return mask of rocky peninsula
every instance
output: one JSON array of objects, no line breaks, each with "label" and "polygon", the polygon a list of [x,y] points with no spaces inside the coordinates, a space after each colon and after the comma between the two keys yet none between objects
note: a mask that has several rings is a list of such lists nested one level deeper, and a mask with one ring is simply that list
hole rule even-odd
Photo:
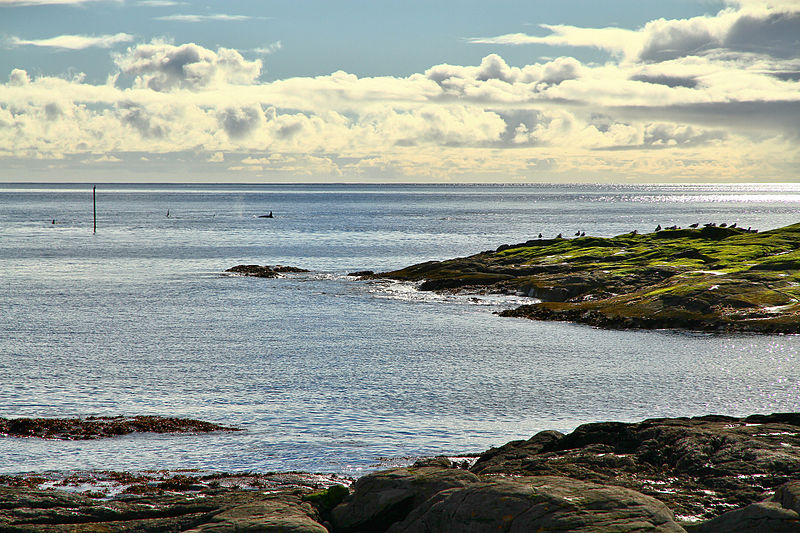
[{"label": "rocky peninsula", "polygon": [[664,229],[644,234],[633,232],[609,238],[582,236],[572,239],[534,239],[461,258],[427,262],[380,274],[356,273],[368,278],[383,278],[420,282],[419,290],[471,293],[502,293],[536,297],[540,302],[505,311],[501,315],[534,319],[572,321],[607,328],[668,328],[713,331],[740,331],[770,333],[800,333],[800,223],[782,228],[761,232],[733,227],[708,226],[688,229]]},{"label": "rocky peninsula", "polygon": [[[0,531],[17,532],[173,531],[216,532],[249,531],[311,533],[521,532],[525,531],[602,533],[606,532],[735,533],[800,532],[800,412],[738,418],[725,416],[653,419],[635,423],[612,422],[585,424],[567,435],[551,430],[483,452],[474,463],[441,457],[422,460],[411,466],[372,473],[355,481],[337,477],[307,474],[213,474],[156,472],[137,474],[108,472],[78,475],[56,482],[43,475],[0,476]],[[101,481],[105,491],[67,492],[69,486],[86,485],[88,480]]]}]

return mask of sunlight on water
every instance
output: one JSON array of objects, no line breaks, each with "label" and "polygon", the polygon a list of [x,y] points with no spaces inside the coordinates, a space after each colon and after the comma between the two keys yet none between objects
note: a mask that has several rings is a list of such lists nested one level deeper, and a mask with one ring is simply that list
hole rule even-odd
[{"label": "sunlight on water", "polygon": [[[798,222],[796,207],[800,192],[798,185],[554,186],[315,186],[159,185],[98,187],[98,234],[91,234],[91,196],[84,186],[0,186],[0,310],[0,417],[158,414],[191,417],[242,427],[245,432],[204,436],[134,435],[106,441],[62,442],[0,438],[0,472],[84,469],[201,468],[217,471],[307,470],[360,474],[384,464],[404,464],[421,455],[475,452],[547,429],[567,431],[584,422],[714,413],[735,415],[800,409],[799,336],[716,335],[659,331],[607,331],[564,323],[546,323],[498,317],[492,312],[536,300],[520,296],[439,294],[417,291],[414,284],[356,279],[345,274],[360,270],[387,271],[420,262],[466,255],[546,234],[614,235],[633,230],[650,231],[657,225],[734,221],[764,230]],[[269,280],[223,275],[223,270],[240,263],[299,266],[313,271]],[[275,219],[257,218],[272,209]]]}]

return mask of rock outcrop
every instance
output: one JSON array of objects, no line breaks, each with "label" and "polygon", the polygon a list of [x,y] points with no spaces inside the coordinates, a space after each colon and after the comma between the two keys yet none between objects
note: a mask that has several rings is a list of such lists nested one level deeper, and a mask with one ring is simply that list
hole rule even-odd
[{"label": "rock outcrop", "polygon": [[278,277],[283,273],[304,273],[309,271],[299,267],[279,265],[272,266],[264,265],[246,265],[242,264],[226,269],[225,272],[244,276],[266,278],[273,278]]},{"label": "rock outcrop", "polygon": [[318,520],[318,514],[312,505],[302,500],[302,494],[295,491],[284,491],[268,494],[252,491],[226,490],[217,492],[174,494],[120,498],[108,501],[60,491],[0,487],[0,531],[11,533],[34,532],[154,532],[173,531],[214,532],[259,531],[280,533],[326,533],[326,529]]},{"label": "rock outcrop", "polygon": [[15,437],[32,437],[65,440],[86,440],[113,437],[136,432],[157,433],[205,433],[217,431],[241,431],[237,428],[228,427],[204,421],[182,418],[153,416],[113,417],[92,417],[83,418],[16,418],[12,419],[0,418],[0,435]]},{"label": "rock outcrop", "polygon": [[419,290],[517,294],[542,300],[500,314],[542,320],[567,320],[608,328],[675,328],[696,330],[800,333],[800,224],[759,233],[733,228],[668,229],[646,234],[630,233],[611,238],[541,239],[501,247],[468,257],[443,261],[432,261],[377,275],[393,279],[420,282]]},{"label": "rock outcrop", "polygon": [[516,441],[484,453],[470,470],[478,474],[558,475],[602,484],[626,487],[656,498],[663,502],[679,516],[709,519],[728,511],[760,501],[765,493],[800,477],[800,413],[787,413],[739,418],[720,416],[647,420],[639,423],[606,422],[582,425],[570,434],[561,436],[556,432],[543,432],[526,441]]},{"label": "rock outcrop", "polygon": [[618,487],[598,485],[561,477],[499,477],[464,487],[441,491],[418,507],[403,520],[389,529],[389,533],[420,533],[446,531],[471,532],[494,532],[565,531],[579,533],[616,533],[639,532],[679,533],[686,531],[676,523],[671,512],[662,502],[634,491]]},{"label": "rock outcrop", "polygon": [[[742,417],[712,416],[647,420],[636,423],[607,422],[582,425],[570,434],[548,431],[486,451],[469,469],[442,457],[424,460],[412,465],[362,476],[349,490],[334,477],[323,481],[313,475],[178,475],[156,481],[144,475],[102,473],[102,480],[124,484],[125,488],[114,494],[73,494],[57,490],[41,490],[47,478],[32,476],[0,476],[0,532],[164,531],[223,532],[245,531],[363,533],[501,532],[666,533],[800,533],[800,412]],[[74,479],[74,483],[84,485],[87,479]]]}]

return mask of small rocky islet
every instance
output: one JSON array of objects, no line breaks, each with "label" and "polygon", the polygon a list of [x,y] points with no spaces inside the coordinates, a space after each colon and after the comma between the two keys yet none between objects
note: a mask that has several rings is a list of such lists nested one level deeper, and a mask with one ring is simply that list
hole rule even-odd
[{"label": "small rocky islet", "polygon": [[145,415],[135,416],[97,416],[65,418],[0,418],[0,436],[15,437],[30,437],[61,440],[90,440],[114,437],[134,433],[207,433],[219,431],[240,431],[240,429],[194,419]]},{"label": "small rocky islet", "polygon": [[241,264],[224,270],[230,275],[237,275],[249,277],[270,278],[276,278],[286,273],[306,273],[310,271],[296,266],[275,265],[275,266],[251,264]]},{"label": "small rocky islet", "polygon": [[[598,533],[612,532],[737,533],[800,532],[800,412],[742,417],[717,416],[653,419],[635,423],[609,422],[582,425],[570,434],[548,431],[486,451],[473,463],[441,457],[420,460],[412,466],[375,472],[355,480],[310,474],[241,474],[93,473],[55,483],[40,475],[0,476],[0,532],[189,531],[226,532],[243,531],[336,533],[511,532],[536,531]],[[111,495],[100,492],[76,493],[65,490],[70,484],[85,485],[93,479],[122,487]]]},{"label": "small rocky islet", "polygon": [[632,232],[608,238],[581,236],[571,239],[534,239],[465,257],[441,261],[431,261],[384,273],[359,272],[360,277],[420,282],[419,290],[467,293],[493,293],[522,295],[537,298],[540,302],[500,312],[504,316],[577,322],[605,328],[630,329],[676,329],[773,333],[800,333],[800,223],[764,232],[714,225],[684,229],[662,229],[649,233]]}]

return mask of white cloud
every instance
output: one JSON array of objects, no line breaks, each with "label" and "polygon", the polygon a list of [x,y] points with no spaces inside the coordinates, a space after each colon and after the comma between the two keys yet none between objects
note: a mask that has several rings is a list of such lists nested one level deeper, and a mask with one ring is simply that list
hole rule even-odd
[{"label": "white cloud", "polygon": [[469,42],[476,44],[491,44],[512,45],[541,44],[559,46],[596,47],[615,53],[623,52],[630,45],[631,39],[637,39],[637,32],[618,28],[583,28],[566,25],[555,25],[543,24],[539,26],[552,32],[546,36],[533,36],[520,33],[506,34],[501,36],[469,39]]},{"label": "white cloud", "polygon": [[266,46],[253,49],[252,52],[261,55],[269,55],[274,53],[282,49],[282,41],[276,41]]},{"label": "white cloud", "polygon": [[14,69],[0,88],[0,157],[95,161],[99,154],[112,154],[126,165],[139,162],[143,153],[152,165],[161,165],[173,153],[197,165],[220,163],[244,176],[310,176],[345,178],[508,180],[512,177],[529,178],[617,175],[633,175],[654,179],[694,176],[706,178],[795,178],[800,162],[800,81],[777,73],[800,72],[800,59],[718,51],[648,63],[623,60],[590,66],[568,56],[521,66],[510,65],[499,54],[489,54],[476,65],[438,65],[406,77],[361,77],[345,72],[264,82],[259,80],[262,62],[245,60],[236,50],[155,42],[133,46],[113,56],[120,72],[110,74],[107,83],[91,84],[78,75],[70,79],[46,76],[31,78],[25,70]]},{"label": "white cloud", "polygon": [[101,35],[97,36],[79,35],[63,35],[45,39],[31,40],[27,40],[16,37],[11,37],[9,41],[12,46],[30,46],[60,48],[74,50],[79,50],[92,47],[109,48],[121,43],[131,42],[135,38],[131,35],[126,33],[118,33],[113,35]]},{"label": "white cloud", "polygon": [[149,7],[170,7],[182,5],[187,5],[187,3],[178,1],[170,0],[138,0],[137,5]]},{"label": "white cloud", "polygon": [[712,51],[727,50],[733,53],[756,53],[779,57],[798,57],[798,36],[800,32],[800,2],[789,0],[782,2],[736,2],[738,9],[731,8],[725,9],[712,16],[700,16],[687,19],[659,19],[648,22],[638,30],[615,28],[585,28],[567,25],[543,24],[539,27],[550,31],[550,35],[538,36],[517,33],[484,38],[471,38],[469,42],[479,44],[513,45],[540,44],[559,46],[591,47],[602,49],[631,61],[657,62],[692,56],[701,56]]},{"label": "white cloud", "polygon": [[192,43],[176,46],[160,42],[155,42],[130,48],[124,53],[115,56],[116,63],[125,74],[136,76],[136,85],[158,91],[167,91],[175,89],[200,89],[222,84],[252,84],[261,72],[261,60],[247,61],[234,49],[220,48],[215,52]]},{"label": "white cloud", "polygon": [[25,70],[19,69],[13,69],[9,76],[9,86],[13,86],[18,87],[28,85],[30,82],[30,78],[28,74]]},{"label": "white cloud", "polygon": [[49,5],[78,5],[91,2],[106,1],[119,2],[123,0],[0,0],[0,7],[5,6],[26,6]]},{"label": "white cloud", "polygon": [[165,16],[155,17],[155,20],[181,22],[193,23],[210,22],[216,21],[219,22],[233,22],[249,20],[253,19],[253,17],[244,15],[237,15],[217,14],[207,15],[185,14],[174,14]]}]

